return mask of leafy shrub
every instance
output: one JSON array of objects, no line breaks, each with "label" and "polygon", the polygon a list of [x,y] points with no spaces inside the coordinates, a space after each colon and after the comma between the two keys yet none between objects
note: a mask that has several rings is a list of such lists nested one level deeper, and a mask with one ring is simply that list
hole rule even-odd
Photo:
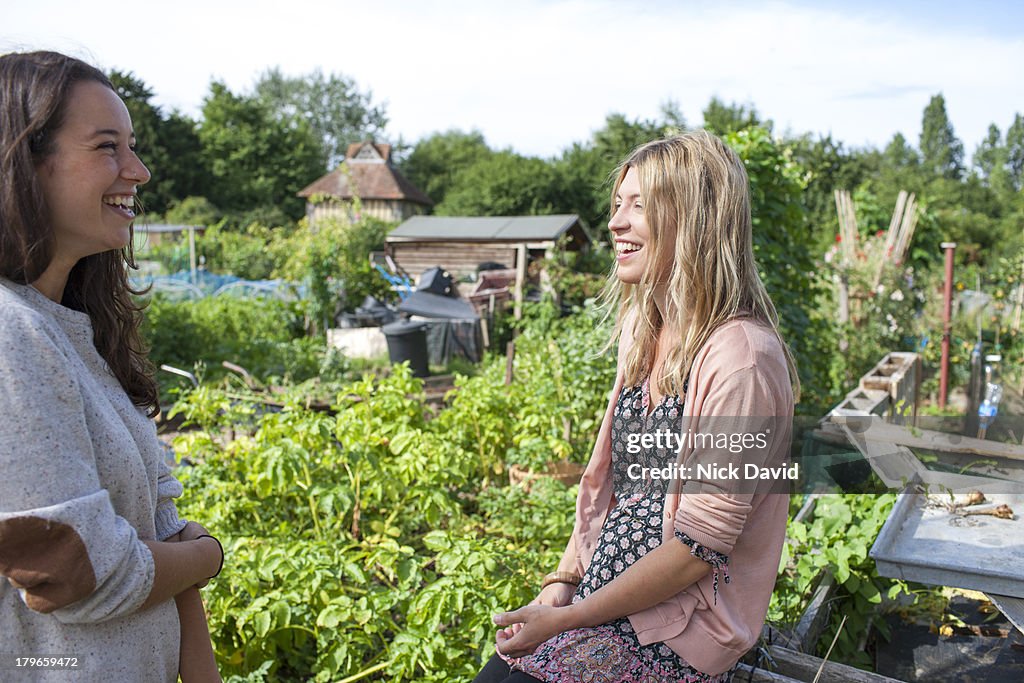
[{"label": "leafy shrub", "polygon": [[286,228],[271,228],[256,222],[248,224],[244,229],[231,229],[222,221],[209,228],[197,240],[197,251],[205,260],[205,268],[213,273],[230,274],[246,280],[259,280],[270,279],[276,270],[282,266],[288,254],[287,243],[294,230]]},{"label": "leafy shrub", "polygon": [[819,656],[823,656],[836,633],[841,619],[845,615],[846,621],[830,659],[862,666],[872,666],[871,658],[861,649],[861,640],[873,626],[886,637],[888,628],[878,609],[884,594],[893,599],[901,593],[911,594],[907,582],[881,577],[868,553],[896,500],[896,494],[841,494],[818,498],[813,518],[806,522],[790,521],[779,574],[766,619],[779,625],[794,624],[806,607],[817,576],[823,571],[830,572],[839,588],[831,612],[831,621],[819,641]]},{"label": "leafy shrub", "polygon": [[743,160],[750,181],[754,251],[760,275],[779,314],[779,325],[782,336],[794,354],[802,385],[803,397],[796,409],[802,414],[821,414],[838,392],[829,379],[830,359],[835,352],[829,332],[829,321],[818,313],[818,300],[824,291],[815,273],[817,267],[813,258],[814,237],[807,220],[802,194],[806,185],[804,170],[794,159],[790,150],[775,140],[767,130],[757,125],[727,134],[725,141]]},{"label": "leafy shrub", "polygon": [[481,476],[486,480],[503,472],[504,466],[512,463],[539,472],[549,462],[561,460],[584,462],[589,457],[614,379],[614,354],[601,352],[611,330],[601,324],[601,312],[593,308],[578,310],[575,315],[559,319],[557,310],[548,302],[527,307],[521,333],[516,340],[513,383],[504,386],[505,358],[497,357],[488,360],[475,378],[458,378],[450,406],[434,422],[455,442],[477,454]]},{"label": "leafy shrub", "polygon": [[[303,308],[301,304],[270,299],[239,299],[227,296],[209,297],[194,301],[174,301],[155,294],[145,310],[142,333],[150,349],[150,357],[156,367],[165,364],[188,370],[203,364],[207,379],[215,379],[227,373],[220,365],[224,360],[239,364],[259,379],[286,378],[297,381],[315,376],[324,353],[322,339],[305,335]],[[175,385],[168,375],[162,373],[158,376],[163,386]]]},{"label": "leafy shrub", "polygon": [[350,311],[359,306],[368,294],[388,302],[394,297],[389,285],[369,261],[369,252],[383,248],[386,235],[392,225],[374,218],[367,217],[351,224],[337,220],[319,220],[313,230],[302,221],[287,246],[288,256],[276,274],[292,281],[305,283],[309,287],[313,318],[319,326],[330,327],[336,315],[343,310]]}]

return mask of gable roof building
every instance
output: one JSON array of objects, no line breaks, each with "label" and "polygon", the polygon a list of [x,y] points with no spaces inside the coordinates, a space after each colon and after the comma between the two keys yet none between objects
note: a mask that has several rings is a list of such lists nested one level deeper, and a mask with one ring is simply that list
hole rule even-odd
[{"label": "gable roof building", "polygon": [[352,201],[355,196],[361,200],[362,214],[388,221],[400,221],[426,212],[434,204],[424,193],[409,182],[391,162],[391,145],[364,142],[349,144],[345,160],[333,171],[323,176],[298,192],[298,196],[307,198],[306,213],[311,224],[322,218],[334,216],[352,218]]},{"label": "gable roof building", "polygon": [[553,252],[560,238],[566,238],[565,248],[575,251],[587,248],[592,240],[575,214],[485,217],[414,216],[392,230],[386,238],[386,249],[398,264],[409,273],[418,274],[427,268],[440,265],[458,277],[474,276],[480,263],[497,263],[509,268],[517,267],[520,253],[530,259],[542,257]]}]

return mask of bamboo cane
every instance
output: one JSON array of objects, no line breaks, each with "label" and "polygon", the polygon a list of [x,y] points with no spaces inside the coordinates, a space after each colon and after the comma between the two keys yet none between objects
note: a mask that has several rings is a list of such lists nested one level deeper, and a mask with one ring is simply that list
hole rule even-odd
[{"label": "bamboo cane", "polygon": [[894,256],[897,264],[902,263],[909,249],[909,245],[915,231],[918,218],[918,214],[916,210],[916,202],[913,194],[911,194],[903,217],[901,233]]},{"label": "bamboo cane", "polygon": [[[872,290],[877,290],[879,284],[887,262],[899,263],[900,259],[898,246],[904,232],[906,223],[906,209],[908,205],[908,194],[905,190],[901,190],[898,195],[882,251],[876,267],[872,283]],[[909,202],[913,203],[913,195],[909,195]]]},{"label": "bamboo cane", "polygon": [[[849,303],[849,275],[848,271],[852,263],[853,249],[853,233],[849,228],[849,214],[848,205],[849,195],[846,191],[835,189],[834,194],[839,228],[840,246],[839,252],[840,258],[840,267],[838,284],[837,311],[837,317],[839,324],[845,326],[849,321],[850,308]],[[844,336],[839,339],[839,349],[841,353],[845,353],[849,344],[848,340]]]},{"label": "bamboo cane", "polygon": [[1014,317],[1013,328],[1015,332],[1019,332],[1021,327],[1021,318],[1022,310],[1024,310],[1024,261],[1022,261],[1021,278],[1020,283],[1017,289],[1017,293]]},{"label": "bamboo cane", "polygon": [[851,260],[855,257],[855,250],[859,235],[854,204],[851,196],[849,192],[845,190],[844,194],[845,202],[845,206],[847,214],[847,227],[849,248]]},{"label": "bamboo cane", "polygon": [[848,266],[854,258],[857,238],[856,218],[852,200],[848,191],[844,190],[835,190],[834,195],[836,204],[841,246],[840,247],[843,259],[843,265]]},{"label": "bamboo cane", "polygon": [[890,255],[890,250],[894,248],[902,223],[908,195],[905,190],[900,190],[886,236],[886,241],[884,246],[883,253],[887,259]]}]

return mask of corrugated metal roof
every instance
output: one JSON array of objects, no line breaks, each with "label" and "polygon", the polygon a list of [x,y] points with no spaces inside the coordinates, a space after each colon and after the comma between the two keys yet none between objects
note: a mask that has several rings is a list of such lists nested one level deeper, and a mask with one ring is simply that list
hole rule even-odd
[{"label": "corrugated metal roof", "polygon": [[580,221],[576,214],[558,214],[556,215],[496,217],[413,216],[390,232],[387,239],[417,240],[476,241],[508,241],[517,242],[535,240],[555,240]]}]

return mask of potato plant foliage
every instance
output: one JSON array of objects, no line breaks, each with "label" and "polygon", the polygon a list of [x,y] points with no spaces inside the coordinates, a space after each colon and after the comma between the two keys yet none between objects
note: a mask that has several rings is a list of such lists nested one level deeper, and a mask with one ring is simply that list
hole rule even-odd
[{"label": "potato plant foliage", "polygon": [[[581,316],[520,335],[516,383],[504,386],[504,359],[492,359],[475,378],[460,377],[446,409],[427,421],[420,381],[399,365],[385,378],[368,377],[347,386],[337,399],[335,415],[308,410],[299,401],[276,413],[205,385],[183,397],[175,409],[200,428],[177,437],[175,451],[194,464],[177,470],[187,489],[181,515],[200,520],[224,540],[228,558],[224,572],[205,593],[216,650],[224,673],[240,680],[339,680],[365,672],[365,680],[470,680],[493,649],[493,613],[521,606],[533,598],[543,574],[552,569],[571,531],[575,489],[544,480],[528,491],[507,485],[505,455],[518,449],[584,461],[589,452],[614,374],[610,359],[591,355],[596,346],[593,316]],[[563,417],[573,420],[573,434],[565,440]]]}]

